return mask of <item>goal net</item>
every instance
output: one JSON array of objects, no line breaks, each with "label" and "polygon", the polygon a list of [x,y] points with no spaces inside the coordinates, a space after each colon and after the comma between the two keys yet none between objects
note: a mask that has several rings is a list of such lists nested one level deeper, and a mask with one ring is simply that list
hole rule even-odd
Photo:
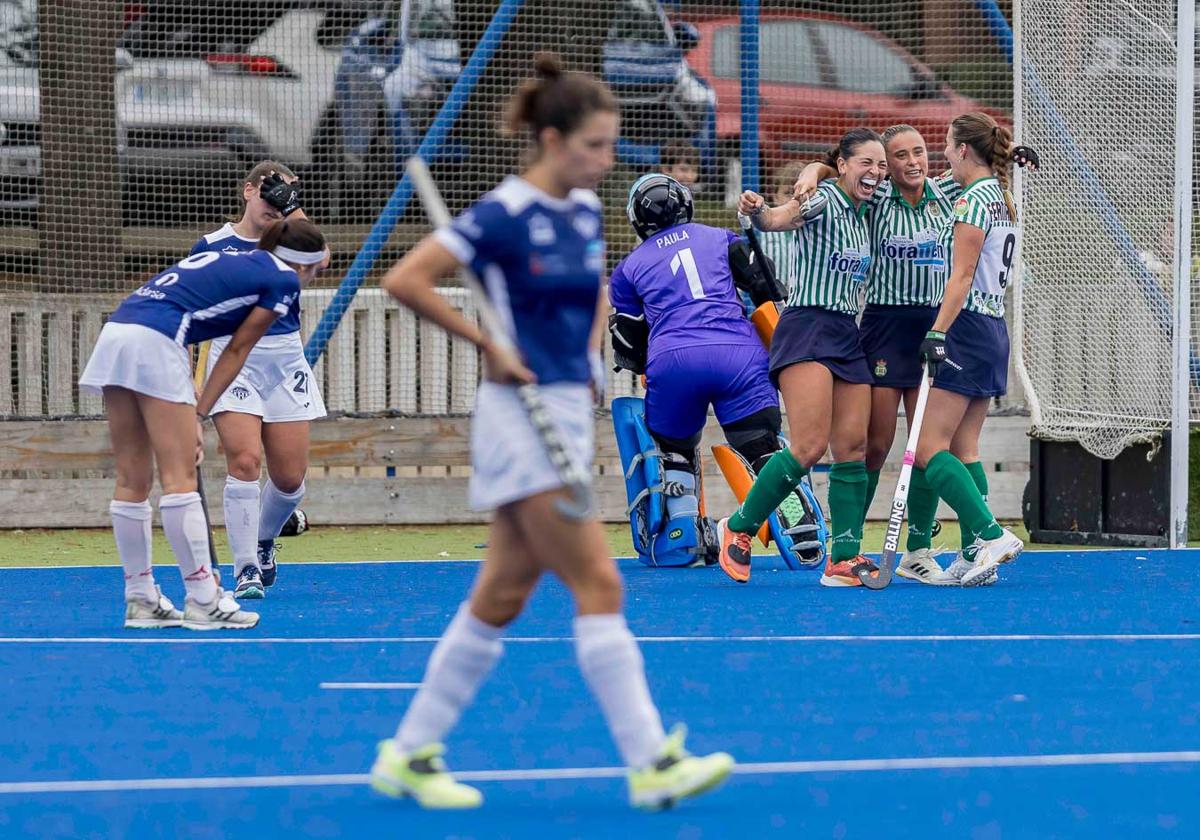
[{"label": "goal net", "polygon": [[[1135,442],[1153,442],[1172,425],[1175,323],[1174,266],[1196,230],[1197,218],[1189,213],[1177,227],[1175,153],[1177,148],[1176,103],[1182,69],[1177,46],[1177,4],[1160,0],[1135,4],[1108,0],[1020,0],[1017,123],[1022,140],[1040,150],[1045,170],[1021,181],[1021,209],[1026,219],[1020,292],[1020,354],[1030,385],[1034,435],[1043,439],[1076,441],[1098,457],[1112,458]],[[1191,420],[1200,422],[1200,365],[1194,339],[1189,349]],[[1192,289],[1190,322],[1200,321],[1200,263],[1183,267]],[[1193,187],[1200,186],[1200,157],[1191,158]]]}]

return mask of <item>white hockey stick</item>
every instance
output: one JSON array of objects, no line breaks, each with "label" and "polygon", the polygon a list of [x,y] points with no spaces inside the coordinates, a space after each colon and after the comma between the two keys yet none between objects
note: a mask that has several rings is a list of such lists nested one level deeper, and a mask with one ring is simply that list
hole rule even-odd
[{"label": "white hockey stick", "polygon": [[[546,409],[540,389],[536,385],[528,384],[516,387],[517,394],[551,462],[568,491],[570,497],[557,500],[556,507],[566,520],[583,521],[591,516],[591,479],[572,459]],[[510,335],[480,281],[473,273],[464,267],[461,273],[461,279],[472,294],[484,329],[496,344],[506,351],[517,354],[514,338]],[[407,171],[429,218],[436,229],[451,223],[451,217],[425,162],[418,156],[411,156],[407,163]]]}]

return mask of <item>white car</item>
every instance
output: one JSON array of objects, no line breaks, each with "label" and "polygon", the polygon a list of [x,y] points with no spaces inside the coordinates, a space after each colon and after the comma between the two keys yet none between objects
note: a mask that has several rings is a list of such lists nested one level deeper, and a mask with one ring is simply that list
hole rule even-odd
[{"label": "white car", "polygon": [[36,65],[37,29],[35,0],[0,0],[0,213],[5,217],[27,215],[37,207],[41,171],[38,87]]}]

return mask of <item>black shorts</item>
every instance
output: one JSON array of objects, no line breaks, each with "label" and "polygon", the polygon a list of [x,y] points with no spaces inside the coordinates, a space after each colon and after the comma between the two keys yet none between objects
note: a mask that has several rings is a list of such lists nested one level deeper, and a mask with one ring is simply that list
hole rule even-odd
[{"label": "black shorts", "polygon": [[998,397],[1006,394],[1009,353],[1009,339],[1005,320],[964,310],[958,316],[947,334],[946,347],[948,361],[941,365],[933,383],[934,387],[971,397]]},{"label": "black shorts", "polygon": [[789,307],[783,311],[773,336],[770,351],[770,374],[773,384],[778,387],[779,376],[783,369],[800,362],[815,361],[826,367],[836,378],[855,384],[873,384],[874,380],[869,369],[854,316],[817,307]]},{"label": "black shorts", "polygon": [[860,325],[861,340],[870,370],[874,374],[874,386],[901,389],[914,388],[920,385],[923,367],[920,355],[920,346],[927,332],[932,328],[938,312],[938,307],[869,304],[865,309]]}]

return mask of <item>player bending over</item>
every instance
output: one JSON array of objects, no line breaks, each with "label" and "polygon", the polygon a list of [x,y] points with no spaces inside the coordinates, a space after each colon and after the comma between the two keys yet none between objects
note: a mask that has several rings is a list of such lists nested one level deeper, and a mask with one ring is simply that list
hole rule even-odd
[{"label": "player bending over", "polygon": [[[245,611],[219,587],[209,566],[209,534],[197,486],[197,464],[203,449],[202,421],[239,372],[252,348],[299,295],[301,286],[311,281],[328,255],[323,236],[309,221],[274,222],[264,233],[253,254],[203,253],[188,257],[162,271],[122,302],[105,325],[79,382],[80,386],[103,393],[117,469],[116,490],[110,508],[118,551],[125,574],[126,628],[245,629],[257,624],[259,615]],[[148,499],[156,463],[163,491],[159,504],[163,528],[181,569],[186,590],[185,609],[179,612],[156,586],[151,567],[151,509]],[[195,394],[188,345],[229,336],[227,346],[198,399]]]},{"label": "player bending over", "polygon": [[[276,539],[304,496],[304,479],[307,471],[310,421],[326,416],[325,405],[306,358],[300,334],[300,304],[298,295],[251,351],[242,370],[213,406],[214,423],[225,451],[228,473],[224,489],[224,522],[234,562],[236,581],[235,598],[261,599],[276,579]],[[281,218],[305,218],[300,206],[300,187],[295,175],[280,163],[267,160],[256,165],[243,180],[240,195],[245,207],[240,219],[202,237],[193,247],[191,254],[217,251],[230,253],[254,251],[265,228]],[[210,375],[230,339],[222,337],[211,342],[206,371]],[[265,449],[268,478],[260,492],[259,482]]]},{"label": "player bending over", "polygon": [[[618,130],[617,105],[607,87],[589,76],[563,72],[556,57],[541,55],[536,61],[537,79],[525,82],[510,102],[510,129],[527,133],[536,146],[533,161],[521,176],[510,176],[447,227],[422,241],[384,277],[383,287],[416,312],[483,350],[488,373],[477,394],[472,426],[470,500],[475,509],[493,509],[487,555],[471,591],[433,651],[420,687],[393,738],[381,742],[371,776],[374,789],[392,796],[412,795],[424,808],[470,808],[482,803],[480,791],[454,781],[442,761],[443,741],[502,653],[504,627],[519,615],[542,574],[552,572],[569,587],[577,607],[574,629],[579,666],[605,717],[628,771],[629,796],[633,806],[655,809],[711,788],[729,774],[734,761],[722,752],[700,758],[685,752],[683,727],[666,735],[648,689],[641,654],[622,614],[622,582],[597,520],[567,520],[555,505],[568,495],[519,399],[514,384],[538,381],[549,417],[575,460],[591,476],[593,427],[590,353],[599,350],[600,281],[604,266],[601,206],[593,190],[612,165]],[[522,359],[501,349],[434,290],[437,283],[463,266],[485,279],[489,297],[511,329]]]},{"label": "player bending over", "polygon": [[[609,298],[616,312],[608,321],[618,365],[646,375],[644,419],[614,405],[614,423],[627,477],[636,461],[662,457],[666,515],[658,532],[644,541],[650,565],[692,565],[713,541],[702,513],[700,440],[711,404],[731,447],[755,473],[780,449],[781,418],[776,391],[769,378],[767,351],[747,319],[737,290],[746,290],[756,307],[785,297],[769,270],[753,261],[744,240],[730,231],[694,222],[691,191],[667,175],[651,174],[638,179],[629,190],[627,215],[642,243],[616,267],[610,279]],[[808,523],[814,536],[816,529],[800,495],[792,493],[781,504],[781,526],[786,530]],[[631,516],[640,517],[636,502],[646,488],[630,486]],[[634,427],[643,422],[649,438],[641,448],[631,444],[643,438]]]}]

